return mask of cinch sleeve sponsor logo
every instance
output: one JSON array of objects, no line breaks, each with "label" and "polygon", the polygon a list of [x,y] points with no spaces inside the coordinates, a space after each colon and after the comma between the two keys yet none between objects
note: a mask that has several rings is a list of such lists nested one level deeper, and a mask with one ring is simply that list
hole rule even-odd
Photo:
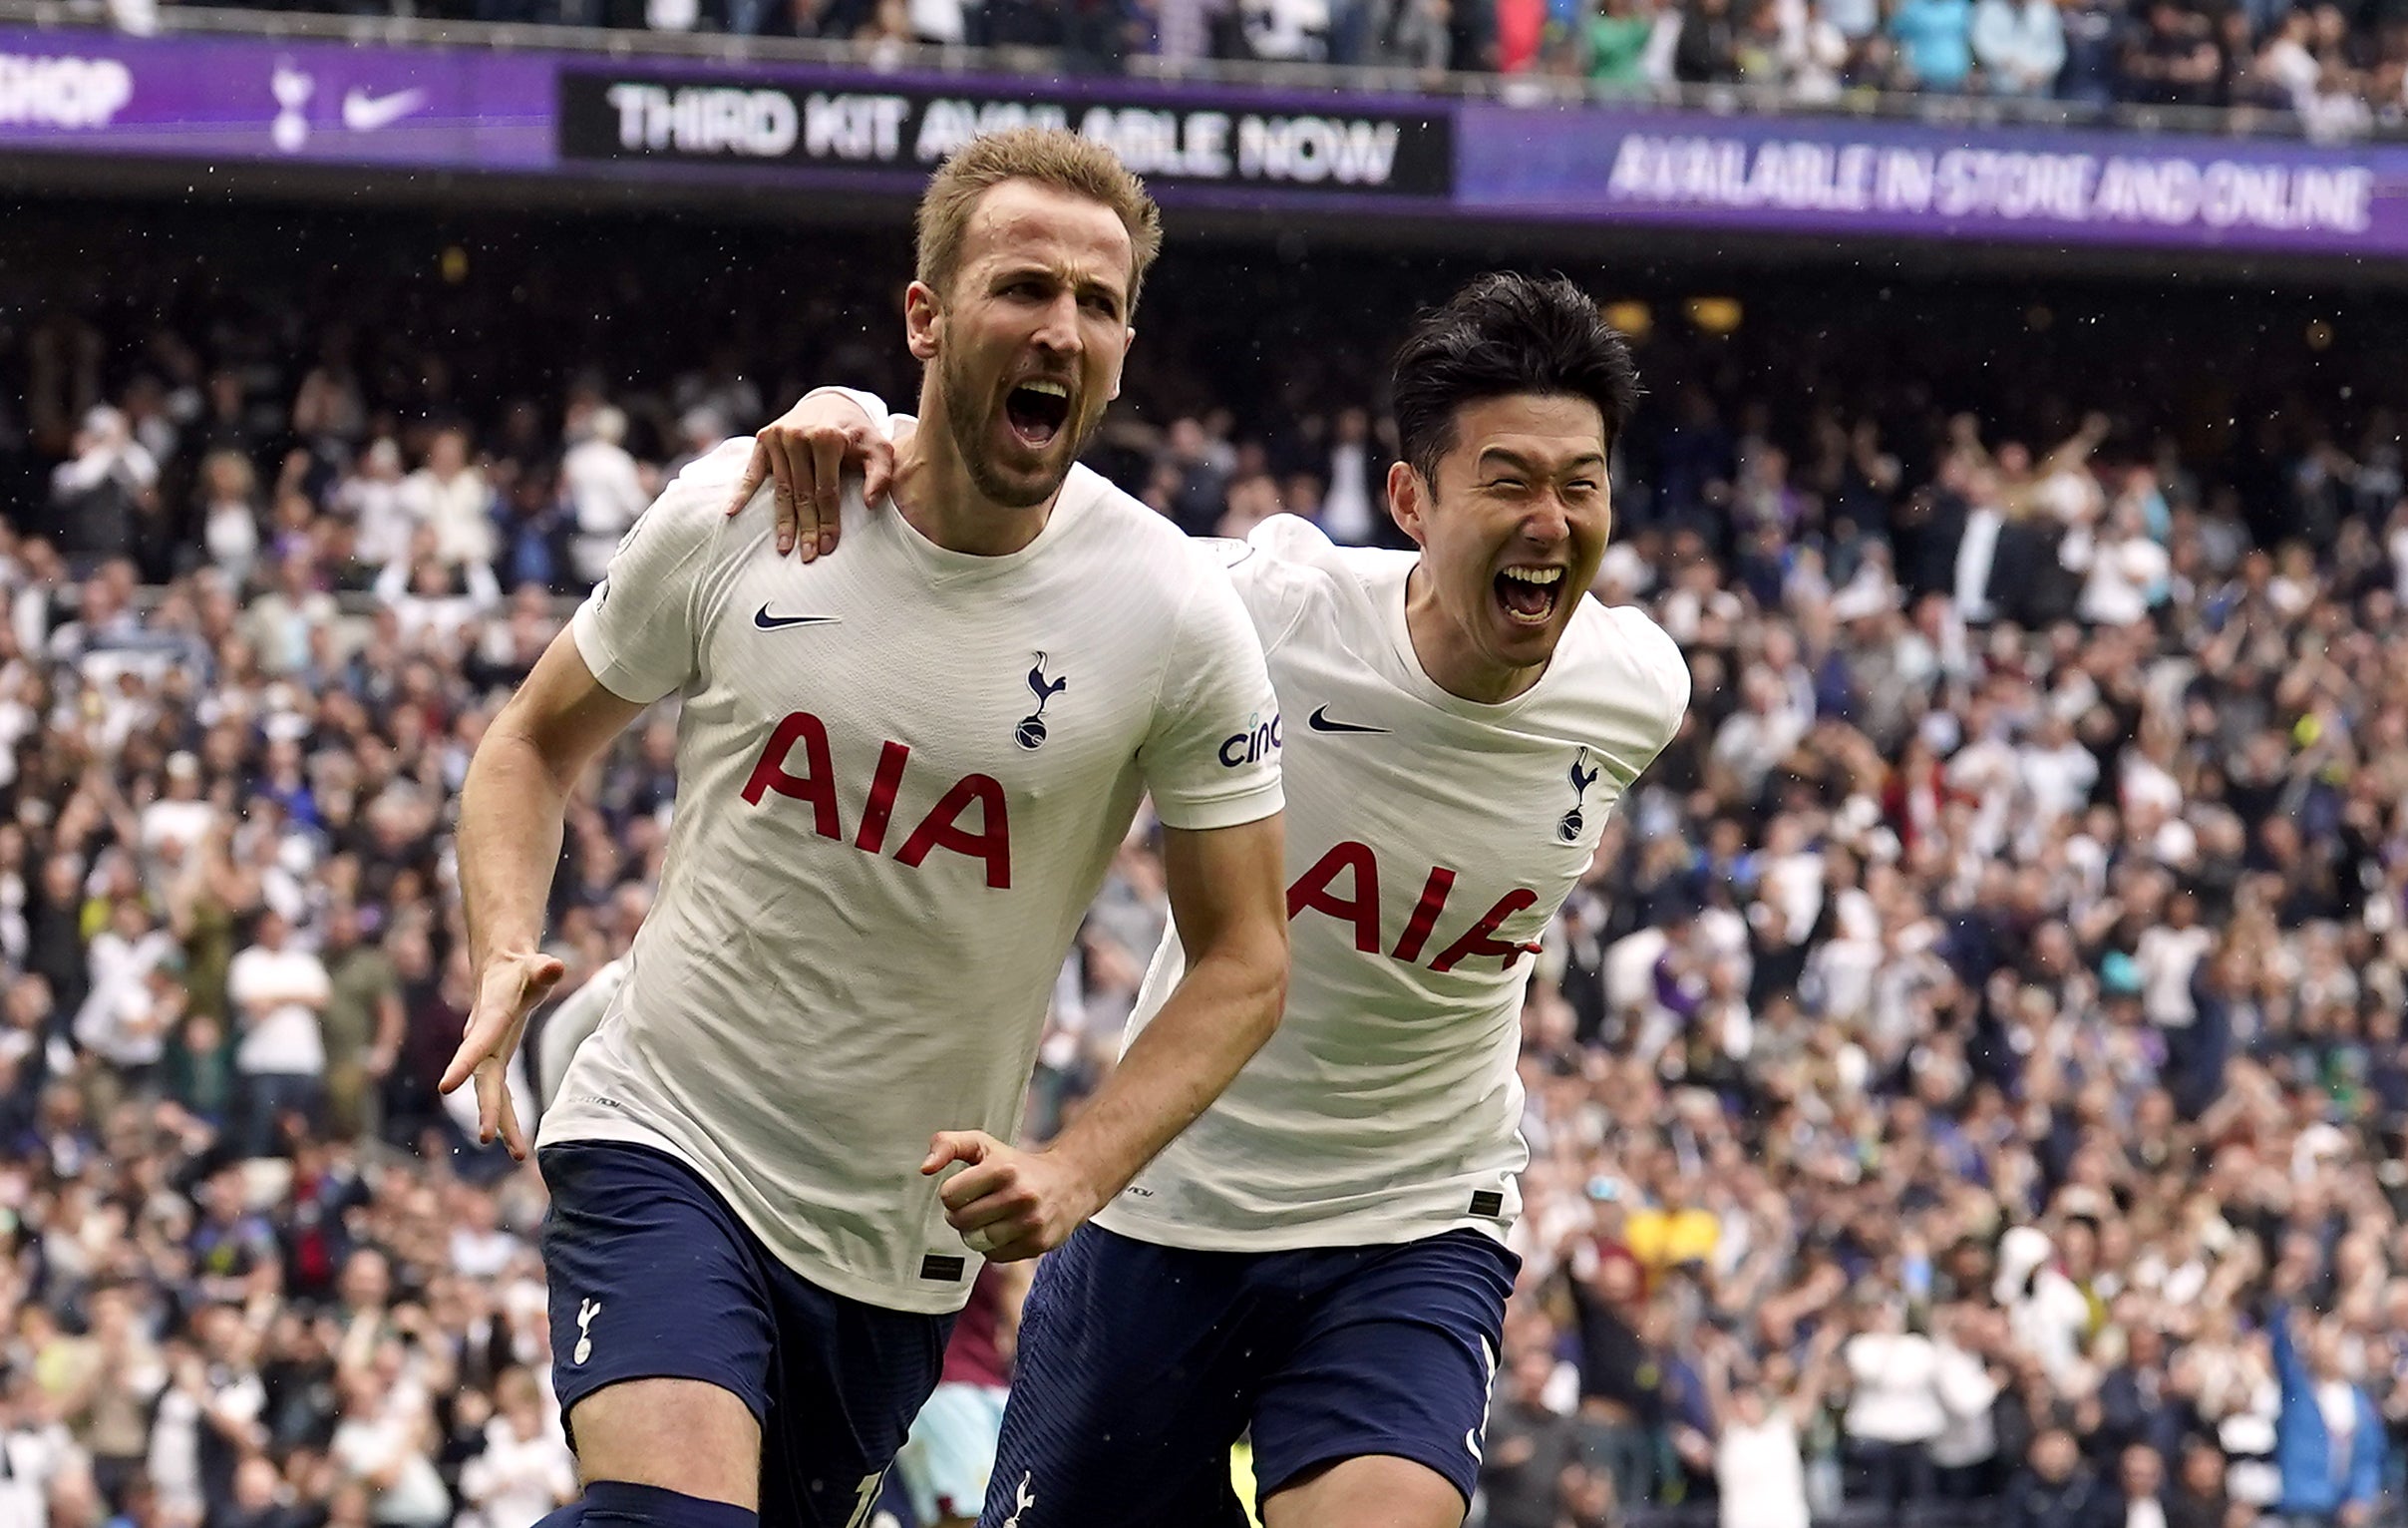
[{"label": "cinch sleeve sponsor logo", "polygon": [[1248,718],[1246,728],[1224,739],[1217,750],[1218,761],[1226,767],[1235,768],[1276,755],[1282,747],[1281,716],[1276,712],[1266,722],[1256,714]]},{"label": "cinch sleeve sponsor logo", "polygon": [[116,60],[0,54],[0,126],[30,125],[75,131],[107,128],[134,97],[134,80],[130,69]]}]

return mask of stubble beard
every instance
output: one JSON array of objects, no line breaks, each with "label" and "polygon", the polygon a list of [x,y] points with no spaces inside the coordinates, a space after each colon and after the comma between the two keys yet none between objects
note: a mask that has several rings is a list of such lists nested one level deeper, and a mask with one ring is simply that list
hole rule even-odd
[{"label": "stubble beard", "polygon": [[[1100,419],[1089,421],[1065,420],[1061,436],[1070,437],[1070,446],[1033,481],[1002,474],[989,458],[988,406],[959,366],[941,357],[938,363],[939,391],[945,402],[948,432],[974,489],[989,502],[1012,511],[1040,506],[1056,494],[1100,425]],[[1052,449],[1061,449],[1060,436]]]}]

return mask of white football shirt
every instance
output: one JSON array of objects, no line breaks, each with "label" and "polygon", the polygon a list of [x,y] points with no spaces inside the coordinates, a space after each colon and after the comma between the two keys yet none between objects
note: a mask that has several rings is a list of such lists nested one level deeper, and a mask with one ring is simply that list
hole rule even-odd
[{"label": "white football shirt", "polygon": [[[1402,1242],[1465,1226],[1502,1238],[1520,1208],[1515,1176],[1527,1163],[1517,1065],[1525,989],[1541,935],[1589,864],[1609,810],[1671,738],[1688,701],[1688,669],[1674,641],[1643,613],[1583,598],[1544,676],[1520,697],[1496,706],[1459,699],[1429,679],[1415,655],[1405,620],[1406,581],[1416,554],[1336,547],[1305,521],[1281,515],[1226,548],[1232,577],[1261,635],[1282,706],[1292,969],[1283,1024],[1226,1091],[1096,1219],[1113,1231],[1157,1244],[1239,1252]],[[1128,1030],[1133,1037],[1159,1008],[1185,966],[1175,929],[1159,950]]]},{"label": "white football shirt", "polygon": [[1145,793],[1171,828],[1215,830],[1272,815],[1282,803],[1275,748],[1225,746],[1276,729],[1276,706],[1253,627],[1214,555],[1089,470],[1073,471],[1042,534],[1018,554],[984,559],[939,549],[892,512],[865,514],[857,485],[846,497],[844,555],[807,564],[775,553],[767,489],[733,521],[720,513],[752,450],[746,437],[691,464],[634,527],[570,626],[580,654],[605,687],[633,702],[679,693],[678,794],[660,891],[600,1028],[577,1052],[537,1139],[626,1141],[662,1149],[696,1168],[781,1261],[833,1293],[895,1310],[944,1313],[961,1307],[979,1262],[943,1222],[936,1181],[917,1174],[932,1131],[953,1127],[1014,1136],[1045,1009],[1063,955]]}]

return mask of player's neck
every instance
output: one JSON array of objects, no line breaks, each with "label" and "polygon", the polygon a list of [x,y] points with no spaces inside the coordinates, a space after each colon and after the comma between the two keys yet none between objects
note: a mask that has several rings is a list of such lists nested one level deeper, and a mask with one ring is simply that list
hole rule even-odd
[{"label": "player's neck", "polygon": [[1460,699],[1485,704],[1500,704],[1517,698],[1535,685],[1545,672],[1545,665],[1513,668],[1483,657],[1471,635],[1445,611],[1438,597],[1434,581],[1418,563],[1409,574],[1406,592],[1406,625],[1415,656],[1426,675],[1442,689]]},{"label": "player's neck", "polygon": [[889,498],[899,514],[917,533],[941,549],[969,556],[1002,557],[1024,550],[1043,532],[1059,493],[1034,507],[1014,508],[997,505],[978,491],[941,415],[923,412],[919,424],[896,442],[895,478]]}]

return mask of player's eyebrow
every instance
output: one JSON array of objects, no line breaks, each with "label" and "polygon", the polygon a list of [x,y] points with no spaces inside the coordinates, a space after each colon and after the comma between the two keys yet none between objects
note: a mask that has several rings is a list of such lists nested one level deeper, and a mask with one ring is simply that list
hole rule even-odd
[{"label": "player's eyebrow", "polygon": [[1127,305],[1126,292],[1107,279],[1088,272],[1032,260],[1024,264],[1013,264],[1002,267],[994,277],[994,289],[1001,290],[1023,281],[1038,280],[1059,286],[1066,285],[1082,297],[1103,297],[1109,299],[1116,312]]},{"label": "player's eyebrow", "polygon": [[[1493,445],[1483,449],[1476,460],[1476,471],[1488,471],[1494,464],[1528,475],[1546,475],[1549,469],[1545,464],[1536,462],[1506,447]],[[1557,472],[1600,469],[1606,464],[1603,452],[1589,451],[1569,459],[1553,470]]]}]

